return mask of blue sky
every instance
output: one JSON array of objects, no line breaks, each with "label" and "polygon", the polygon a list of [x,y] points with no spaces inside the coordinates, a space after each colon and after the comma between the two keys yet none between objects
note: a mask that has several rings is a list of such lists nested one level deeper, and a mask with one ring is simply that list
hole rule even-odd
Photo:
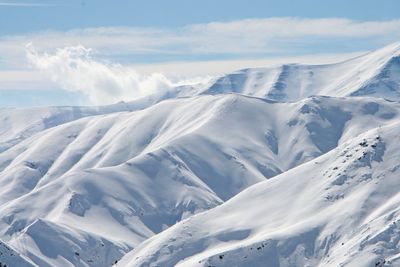
[{"label": "blue sky", "polygon": [[237,0],[204,0],[200,1],[186,0],[145,0],[115,0],[64,0],[42,1],[38,0],[28,1],[13,1],[9,0],[2,3],[28,4],[24,6],[1,6],[0,11],[0,34],[12,34],[43,30],[47,29],[66,30],[85,27],[117,26],[164,27],[175,27],[190,24],[205,23],[215,21],[228,21],[249,18],[288,17],[305,17],[310,18],[333,17],[340,17],[358,20],[385,20],[399,18],[400,1],[394,0],[328,0],[324,1],[318,0],[253,0],[249,1]]},{"label": "blue sky", "polygon": [[174,1],[96,0],[0,1],[0,106],[64,105],[85,104],[106,104],[110,101],[128,100],[142,96],[159,88],[167,88],[182,80],[200,80],[239,68],[258,66],[288,61],[309,63],[330,62],[360,54],[400,40],[400,0],[359,0],[345,1],[287,0],[273,1],[263,0],[241,1],[232,0]]}]

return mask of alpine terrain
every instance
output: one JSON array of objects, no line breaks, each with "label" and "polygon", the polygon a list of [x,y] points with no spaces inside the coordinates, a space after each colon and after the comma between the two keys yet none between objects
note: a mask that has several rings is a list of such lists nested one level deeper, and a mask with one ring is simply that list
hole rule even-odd
[{"label": "alpine terrain", "polygon": [[130,102],[97,107],[0,108],[0,266],[94,266],[269,266],[273,267],[316,266],[400,266],[400,42],[375,51],[340,63],[324,65],[287,64],[262,68],[252,68],[229,73],[203,84],[180,86]]}]

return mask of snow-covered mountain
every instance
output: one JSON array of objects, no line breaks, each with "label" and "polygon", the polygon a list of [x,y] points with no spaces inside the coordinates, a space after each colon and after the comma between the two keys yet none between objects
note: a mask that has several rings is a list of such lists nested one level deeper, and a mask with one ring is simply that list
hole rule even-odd
[{"label": "snow-covered mountain", "polygon": [[22,108],[0,108],[0,120],[1,124],[0,135],[0,152],[4,151],[39,132],[59,125],[85,117],[97,115],[114,113],[118,112],[140,110],[146,108],[166,99],[198,95],[208,84],[194,84],[196,85],[179,86],[172,88],[165,92],[159,92],[128,102],[120,102],[112,105],[104,106],[82,107],[44,107]]},{"label": "snow-covered mountain", "polygon": [[46,129],[71,121],[84,117],[102,114],[140,109],[143,105],[142,105],[136,101],[131,103],[119,103],[114,105],[95,107],[48,107],[26,108],[6,108],[0,109],[0,120],[1,124],[0,135],[0,152],[2,152],[37,133]]},{"label": "snow-covered mountain", "polygon": [[[117,266],[172,266],[178,263],[187,266],[233,266],[265,266],[265,258],[271,258],[270,266],[325,266],[343,263],[349,266],[363,266],[392,257],[397,253],[395,241],[387,240],[383,248],[370,243],[357,251],[359,239],[374,235],[383,229],[381,221],[376,225],[366,218],[386,205],[396,190],[394,163],[396,159],[397,137],[394,133],[399,126],[400,104],[397,100],[400,82],[399,43],[354,59],[333,65],[317,66],[285,65],[277,68],[251,69],[227,75],[207,84],[182,86],[131,102],[102,107],[61,107],[0,110],[0,239],[14,257],[0,257],[0,262],[9,266],[101,266],[110,266],[123,259]],[[364,257],[365,263],[351,261]],[[384,186],[392,186],[389,191],[384,191]],[[351,254],[341,255],[344,250]]]},{"label": "snow-covered mountain", "polygon": [[145,242],[124,258],[118,266],[360,266],[400,266],[400,227],[399,162],[400,154],[398,145],[400,128],[400,122],[374,129],[349,140],[335,149],[320,157],[288,171],[272,179],[252,186],[218,207],[187,219]]},{"label": "snow-covered mountain", "polygon": [[344,62],[326,65],[314,65],[286,64],[275,67],[250,69],[247,69],[231,73],[219,78],[207,89],[202,93],[211,94],[215,94],[232,92],[266,98],[281,101],[296,101],[314,95],[320,95],[340,97],[349,96],[370,96],[381,97],[393,100],[400,100],[400,43],[396,43],[381,49],[353,59]]},{"label": "snow-covered mountain", "polygon": [[[112,263],[141,242],[193,213],[209,209],[222,203],[249,186],[299,165],[326,152],[354,136],[374,127],[392,123],[399,119],[400,104],[372,98],[355,99],[347,98],[314,97],[294,103],[273,102],[262,99],[230,94],[214,96],[203,96],[165,101],[142,111],[116,113],[79,119],[41,132],[0,154],[0,192],[1,236],[25,255],[35,254],[34,261],[40,266],[49,266],[61,264],[59,259],[40,252],[49,246],[54,248],[51,254],[58,255],[77,267],[92,262],[95,267],[102,263]],[[94,243],[100,249],[102,244],[107,244],[107,250],[92,252]],[[74,251],[78,251],[79,257],[62,245],[74,244]],[[105,252],[116,251],[106,258]]]}]

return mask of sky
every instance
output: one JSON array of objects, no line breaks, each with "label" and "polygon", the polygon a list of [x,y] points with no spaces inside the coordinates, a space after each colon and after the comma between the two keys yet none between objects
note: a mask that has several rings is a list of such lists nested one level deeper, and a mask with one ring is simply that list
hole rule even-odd
[{"label": "sky", "polygon": [[0,1],[0,107],[20,107],[50,105],[99,105],[131,100],[184,83],[206,82],[216,76],[242,68],[266,66],[283,63],[302,63],[315,64],[336,62],[362,54],[400,40],[400,0],[346,0],[278,0],[274,1],[264,0],[239,1],[235,0],[171,0],[167,1],[105,0],[38,0]]}]

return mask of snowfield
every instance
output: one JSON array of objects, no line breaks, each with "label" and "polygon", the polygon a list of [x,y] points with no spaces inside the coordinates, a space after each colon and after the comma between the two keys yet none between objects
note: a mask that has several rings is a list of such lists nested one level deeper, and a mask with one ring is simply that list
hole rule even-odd
[{"label": "snowfield", "polygon": [[337,64],[313,66],[291,64],[275,67],[243,70],[217,78],[207,84],[179,87],[131,102],[101,107],[56,107],[0,110],[0,263],[9,266],[321,266],[400,266],[399,164],[400,152],[400,44],[394,44],[380,50]]},{"label": "snowfield", "polygon": [[396,144],[400,139],[400,122],[374,129],[346,142],[328,153],[271,179],[257,184],[245,190],[220,206],[203,213],[195,215],[146,241],[123,259],[121,266],[266,266],[381,266],[380,263],[390,266],[400,266],[400,226],[399,163],[400,153]]}]

